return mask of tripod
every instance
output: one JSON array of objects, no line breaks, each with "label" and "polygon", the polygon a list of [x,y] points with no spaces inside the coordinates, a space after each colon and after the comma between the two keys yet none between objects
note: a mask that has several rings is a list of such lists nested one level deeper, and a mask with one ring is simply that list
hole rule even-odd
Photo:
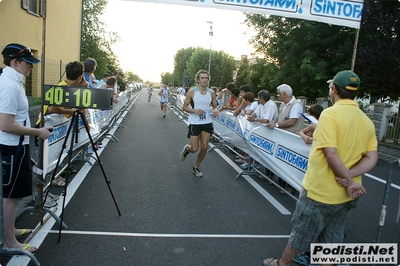
[{"label": "tripod", "polygon": [[[71,118],[71,121],[58,159],[55,170],[54,170],[52,175],[51,182],[54,180],[56,173],[64,151],[66,149],[67,145],[68,138],[71,132],[73,133],[71,137],[70,143],[70,147],[68,151],[68,164],[67,169],[70,169],[72,161],[73,151],[74,142],[78,142],[79,118],[81,118],[83,122],[86,132],[90,140],[92,147],[94,147],[94,143],[91,135],[89,127],[82,112],[78,110],[76,110]],[[119,216],[122,216],[118,206],[111,188],[110,185],[111,181],[108,179],[104,170],[102,162],[101,162],[96,149],[93,149],[95,153],[97,160],[103,174],[103,176],[107,185],[113,200],[118,212]],[[66,177],[66,181],[64,186],[63,195],[64,195],[61,213],[61,224],[63,224],[63,220],[65,207],[65,203],[67,192],[67,187],[69,179],[69,171],[67,171]],[[59,229],[58,244],[61,238],[62,225]],[[50,188],[46,193],[44,202],[46,201]]]}]

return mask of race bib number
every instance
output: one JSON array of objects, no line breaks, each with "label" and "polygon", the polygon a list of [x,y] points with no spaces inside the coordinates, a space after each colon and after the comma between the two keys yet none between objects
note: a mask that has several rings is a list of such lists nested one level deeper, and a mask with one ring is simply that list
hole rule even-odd
[{"label": "race bib number", "polygon": [[203,122],[208,120],[209,118],[210,120],[210,111],[206,111],[204,114],[200,115],[198,115],[198,122]]}]

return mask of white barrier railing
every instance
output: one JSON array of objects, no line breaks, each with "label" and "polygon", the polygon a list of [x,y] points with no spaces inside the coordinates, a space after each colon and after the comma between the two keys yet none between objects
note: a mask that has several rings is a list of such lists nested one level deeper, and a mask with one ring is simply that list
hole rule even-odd
[{"label": "white barrier railing", "polygon": [[295,189],[301,191],[301,183],[307,169],[308,161],[308,157],[311,145],[307,145],[298,135],[279,129],[271,129],[264,124],[247,121],[246,117],[240,115],[236,117],[229,111],[225,111],[220,113],[218,117],[214,120],[214,132],[222,139],[245,152],[252,158],[267,168],[285,181]]}]

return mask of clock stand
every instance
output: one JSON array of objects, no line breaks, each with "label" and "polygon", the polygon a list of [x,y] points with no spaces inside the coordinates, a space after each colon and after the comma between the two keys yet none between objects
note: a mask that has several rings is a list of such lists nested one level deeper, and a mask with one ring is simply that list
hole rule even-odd
[{"label": "clock stand", "polygon": [[[54,169],[51,179],[51,183],[55,178],[57,168],[60,163],[63,153],[67,146],[67,142],[69,139],[69,135],[72,133],[70,141],[70,147],[67,153],[68,155],[67,169],[70,169],[73,157],[73,146],[75,141],[77,141],[78,134],[78,130],[79,118],[81,118],[83,122],[86,132],[90,139],[90,143],[94,148],[94,142],[92,136],[91,136],[89,127],[84,118],[84,114],[79,110],[77,109],[72,116],[68,130],[57,162],[55,170]],[[119,208],[111,188],[110,184],[111,182],[106,175],[103,166],[96,149],[93,149],[96,156],[97,161],[101,169],[102,173],[111,195],[119,215],[121,215]],[[63,225],[63,221],[68,182],[69,182],[69,170],[65,177],[66,180],[63,192],[62,191],[63,199],[62,208],[60,217],[61,221],[61,225]],[[60,242],[61,236],[62,226],[60,226],[59,229],[58,243]],[[50,191],[50,189],[45,192],[45,203],[47,196]]]}]

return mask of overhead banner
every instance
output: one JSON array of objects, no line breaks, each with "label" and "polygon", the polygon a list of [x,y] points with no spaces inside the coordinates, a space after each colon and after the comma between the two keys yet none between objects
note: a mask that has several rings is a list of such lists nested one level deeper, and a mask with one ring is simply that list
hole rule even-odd
[{"label": "overhead banner", "polygon": [[273,15],[284,17],[301,19],[320,22],[359,29],[362,16],[363,4],[363,0],[127,0],[131,1],[152,2],[166,4],[185,5],[201,7],[224,9],[253,13]]},{"label": "overhead banner", "polygon": [[236,118],[231,111],[225,111],[220,113],[218,117],[213,122],[215,133],[234,146],[239,148],[281,178],[298,191],[300,191],[302,186],[301,183],[308,166],[308,158],[311,146],[304,143],[300,136],[277,128],[271,129],[264,124],[247,121],[246,117],[238,115]]}]

